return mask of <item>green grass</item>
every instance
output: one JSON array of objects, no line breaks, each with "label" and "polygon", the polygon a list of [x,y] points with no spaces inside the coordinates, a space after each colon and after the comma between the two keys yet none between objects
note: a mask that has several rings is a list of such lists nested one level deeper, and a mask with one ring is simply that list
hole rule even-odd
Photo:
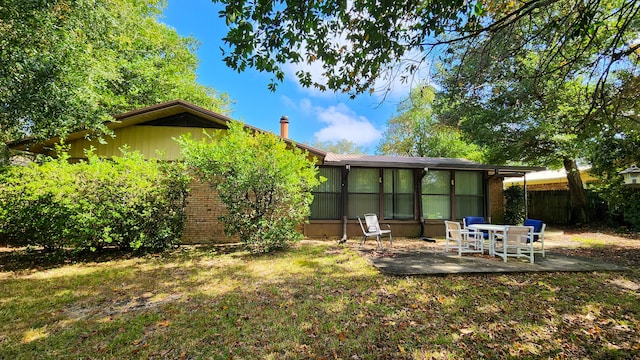
[{"label": "green grass", "polygon": [[635,268],[625,272],[599,273],[556,273],[415,277],[391,277],[380,274],[350,248],[327,243],[301,245],[284,252],[262,256],[252,256],[243,252],[218,254],[209,249],[181,249],[160,255],[45,266],[18,266],[28,262],[28,255],[22,254],[19,263],[12,263],[11,271],[0,272],[0,359],[152,358],[157,359],[285,359],[289,358],[346,359],[410,358],[417,359],[508,358],[640,358],[640,294],[635,286],[640,284],[640,272]]}]

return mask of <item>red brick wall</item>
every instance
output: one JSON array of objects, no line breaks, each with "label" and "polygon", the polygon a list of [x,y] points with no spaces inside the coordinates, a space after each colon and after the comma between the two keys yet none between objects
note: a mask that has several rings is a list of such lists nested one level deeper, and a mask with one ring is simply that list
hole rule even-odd
[{"label": "red brick wall", "polygon": [[185,230],[180,242],[184,244],[217,243],[230,243],[237,242],[238,238],[230,238],[225,235],[223,224],[217,219],[225,207],[220,199],[216,191],[207,184],[194,180],[190,185],[190,193],[187,199],[187,205],[185,211],[187,216]]}]

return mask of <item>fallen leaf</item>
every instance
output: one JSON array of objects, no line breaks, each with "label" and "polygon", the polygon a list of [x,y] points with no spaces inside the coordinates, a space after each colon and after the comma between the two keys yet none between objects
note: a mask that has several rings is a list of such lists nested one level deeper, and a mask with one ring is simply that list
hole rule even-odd
[{"label": "fallen leaf", "polygon": [[463,335],[465,335],[470,334],[474,332],[474,330],[466,328],[462,328],[464,329],[460,329],[460,333]]},{"label": "fallen leaf", "polygon": [[161,321],[155,324],[158,326],[164,327],[168,327],[170,325],[170,321],[168,320],[165,320]]}]

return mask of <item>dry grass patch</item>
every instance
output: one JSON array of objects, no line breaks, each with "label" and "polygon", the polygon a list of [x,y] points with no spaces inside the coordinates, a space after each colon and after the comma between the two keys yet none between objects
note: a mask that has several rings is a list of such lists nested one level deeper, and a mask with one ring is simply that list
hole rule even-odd
[{"label": "dry grass patch", "polygon": [[[221,253],[205,248],[183,248],[160,255],[133,258],[116,256],[77,264],[53,263],[38,266],[25,254],[14,254],[20,260],[4,258],[11,266],[0,271],[0,359],[57,358],[250,359],[254,358],[277,359],[372,359],[545,358],[640,358],[640,272],[636,262],[629,271],[610,273],[566,273],[438,276],[434,277],[392,277],[381,275],[350,247],[327,242],[305,242],[285,252],[254,257],[244,252]],[[584,245],[566,251],[588,251],[591,247]],[[607,251],[611,245],[597,246],[598,251]]]}]

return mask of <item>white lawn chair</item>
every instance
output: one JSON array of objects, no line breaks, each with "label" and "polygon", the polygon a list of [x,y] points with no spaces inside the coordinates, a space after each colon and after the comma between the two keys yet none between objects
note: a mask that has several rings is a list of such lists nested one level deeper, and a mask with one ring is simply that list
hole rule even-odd
[{"label": "white lawn chair", "polygon": [[373,213],[368,213],[363,216],[365,217],[366,229],[360,218],[358,218],[361,228],[363,232],[363,237],[359,246],[363,245],[367,237],[371,236],[375,236],[379,247],[382,248],[382,243],[381,236],[389,233],[390,242],[391,246],[393,245],[392,241],[391,228],[389,224],[387,224],[388,229],[381,229],[380,225],[378,221],[377,215]]},{"label": "white lawn chair", "polygon": [[504,234],[502,238],[502,246],[494,248],[494,254],[502,258],[506,263],[508,257],[524,257],[529,259],[530,263],[534,263],[534,243],[529,239],[533,239],[533,227],[529,226],[506,226]]},{"label": "white lawn chair", "polygon": [[[459,257],[464,253],[484,253],[484,241],[481,232],[464,230],[461,226],[459,222],[449,221],[445,221],[446,233],[445,251],[453,250],[457,249]],[[450,246],[450,242],[456,243]]]}]

